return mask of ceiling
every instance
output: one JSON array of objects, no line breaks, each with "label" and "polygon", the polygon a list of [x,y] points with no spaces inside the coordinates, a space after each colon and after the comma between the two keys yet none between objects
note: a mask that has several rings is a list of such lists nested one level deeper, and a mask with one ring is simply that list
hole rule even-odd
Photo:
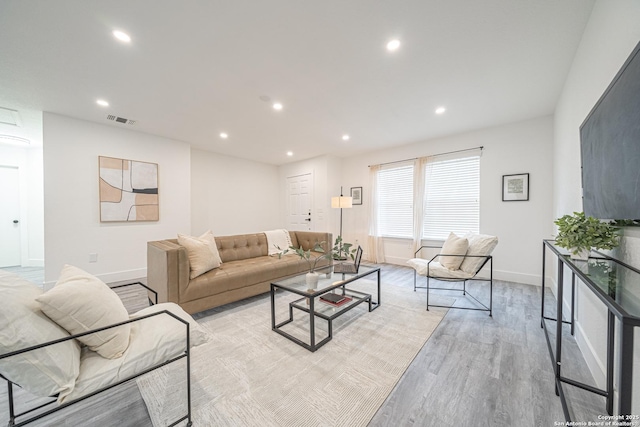
[{"label": "ceiling", "polygon": [[[259,1],[81,0],[2,0],[0,10],[0,107],[45,111],[185,141],[198,148],[277,165],[326,154],[344,156],[552,114],[594,2],[583,0],[410,0],[406,1],[338,0]],[[111,33],[115,29],[126,31],[133,40],[127,44],[116,40]],[[116,123],[105,118],[110,114],[137,121],[134,125]],[[393,53],[385,48],[387,41],[397,38],[402,46]],[[274,100],[285,106],[278,112],[270,106]],[[100,97],[111,104],[105,108],[95,104]],[[433,111],[443,105],[448,111],[438,116]],[[223,131],[230,135],[225,141],[218,136]],[[348,141],[341,140],[344,133],[351,135]]]}]

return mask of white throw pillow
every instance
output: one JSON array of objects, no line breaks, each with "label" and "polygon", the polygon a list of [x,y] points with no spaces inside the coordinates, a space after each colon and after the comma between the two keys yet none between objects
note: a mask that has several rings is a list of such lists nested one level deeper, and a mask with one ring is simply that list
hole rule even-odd
[{"label": "white throw pillow", "polygon": [[214,257],[214,261],[218,262],[218,266],[223,263],[219,254],[219,253],[215,239],[215,237],[211,230],[208,230],[200,236],[200,238],[208,243]]},{"label": "white throw pillow", "polygon": [[216,255],[218,252],[214,240],[212,244],[211,239],[191,236],[188,235],[178,234],[178,243],[186,249],[189,260],[190,270],[190,278],[192,279],[220,266],[220,261],[219,253],[217,256],[217,260],[213,251],[212,246],[216,248],[215,251]]},{"label": "white throw pillow", "polygon": [[[40,305],[35,299],[43,293],[39,287],[16,275],[0,271],[0,295],[4,306],[0,310],[0,355],[70,336],[68,332],[59,326],[41,312]],[[62,393],[69,393],[73,390],[76,378],[79,374],[80,356],[80,348],[76,340],[70,340],[0,360],[0,374],[36,396],[44,397]]]},{"label": "white throw pillow", "polygon": [[[42,311],[56,323],[72,334],[77,334],[129,320],[128,313],[117,294],[98,278],[74,266],[65,265],[54,288],[36,298],[41,304]],[[105,358],[120,358],[129,345],[130,331],[130,325],[127,324],[78,338],[78,340]]]},{"label": "white throw pillow", "polygon": [[495,236],[479,234],[472,234],[470,233],[464,237],[467,237],[469,241],[469,247],[467,251],[467,255],[461,265],[460,269],[468,273],[476,273],[481,264],[485,262],[486,258],[480,257],[469,257],[468,255],[478,255],[485,256],[490,255],[497,245],[499,239]]},{"label": "white throw pillow", "polygon": [[464,259],[464,256],[467,252],[469,245],[469,241],[465,238],[458,236],[451,232],[440,251],[441,254],[452,255],[461,255],[459,256],[440,256],[439,259],[440,264],[450,270],[458,270]]},{"label": "white throw pillow", "polygon": [[[131,319],[163,311],[168,311],[180,318],[188,322],[190,326],[190,346],[193,347],[203,344],[209,341],[209,335],[193,318],[193,317],[186,312],[178,305],[174,303],[159,303],[141,310],[130,316]],[[166,315],[159,317],[153,317],[150,319],[161,319],[165,320]],[[169,319],[174,321],[176,319]]]}]

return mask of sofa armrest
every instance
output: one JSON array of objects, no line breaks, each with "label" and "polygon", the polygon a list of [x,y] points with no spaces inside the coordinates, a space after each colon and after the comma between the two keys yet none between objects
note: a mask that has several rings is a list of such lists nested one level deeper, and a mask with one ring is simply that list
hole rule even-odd
[{"label": "sofa armrest", "polygon": [[158,303],[167,302],[179,303],[179,289],[184,289],[188,286],[189,280],[189,265],[187,253],[185,248],[175,243],[165,240],[153,241],[147,243],[147,285],[157,293],[157,299]]},{"label": "sofa armrest", "polygon": [[324,242],[322,246],[326,254],[330,252],[333,246],[332,233],[322,232],[300,231],[295,231],[296,236],[299,246],[302,246],[303,250],[313,250],[316,243]]}]

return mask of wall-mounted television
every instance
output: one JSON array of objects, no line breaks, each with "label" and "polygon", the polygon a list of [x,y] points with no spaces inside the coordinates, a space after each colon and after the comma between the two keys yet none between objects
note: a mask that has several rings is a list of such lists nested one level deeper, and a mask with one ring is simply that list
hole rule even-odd
[{"label": "wall-mounted television", "polygon": [[586,215],[608,220],[640,220],[640,42],[634,50],[588,115],[580,127],[583,201],[583,209]]}]

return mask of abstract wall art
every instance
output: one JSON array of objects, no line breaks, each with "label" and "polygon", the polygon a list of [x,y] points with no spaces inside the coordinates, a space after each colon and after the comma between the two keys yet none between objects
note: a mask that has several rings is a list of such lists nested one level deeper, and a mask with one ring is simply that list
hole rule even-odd
[{"label": "abstract wall art", "polygon": [[158,165],[154,163],[143,162],[109,157],[99,156],[99,184],[100,222],[141,221],[159,221],[158,181]]}]

